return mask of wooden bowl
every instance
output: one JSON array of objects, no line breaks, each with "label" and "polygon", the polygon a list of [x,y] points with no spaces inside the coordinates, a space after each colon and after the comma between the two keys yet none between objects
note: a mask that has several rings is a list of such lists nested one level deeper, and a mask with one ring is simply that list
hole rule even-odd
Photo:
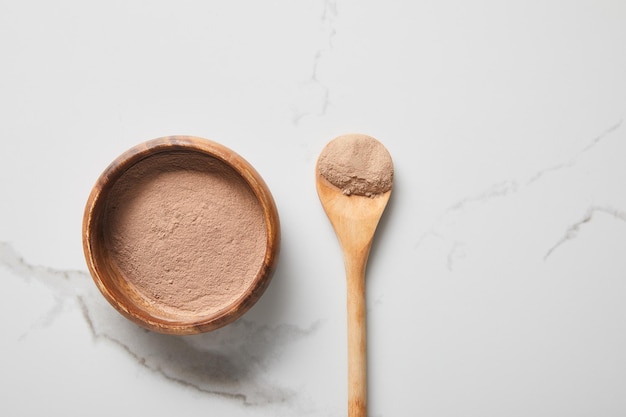
[{"label": "wooden bowl", "polygon": [[[211,331],[236,320],[255,304],[267,288],[277,263],[280,243],[280,227],[276,206],[268,187],[252,166],[233,151],[217,143],[196,137],[182,136],[171,136],[157,139],[143,143],[122,154],[103,172],[94,186],[86,204],[83,221],[83,247],[88,267],[96,285],[107,300],[123,315],[137,324],[151,330],[163,333],[182,335]],[[142,287],[128,278],[133,274],[141,282],[143,270],[159,283],[168,272],[159,269],[160,258],[124,269],[120,253],[130,253],[139,249],[131,245],[123,251],[116,251],[110,242],[114,241],[110,217],[113,210],[118,208],[111,202],[121,186],[115,187],[116,183],[134,178],[127,172],[134,172],[152,158],[161,158],[157,162],[169,160],[170,155],[178,160],[206,158],[211,163],[233,173],[232,177],[252,192],[250,199],[261,207],[255,211],[262,217],[265,226],[264,231],[256,236],[231,236],[230,241],[246,238],[262,249],[265,244],[264,256],[258,256],[258,265],[247,265],[245,270],[250,271],[232,286],[237,288],[228,302],[206,309],[196,307],[193,311],[181,306],[178,310],[160,299],[158,295],[152,297],[150,288]],[[202,280],[207,278],[202,276],[186,290],[192,293],[192,287],[211,303],[212,293],[226,290],[217,286],[207,287]],[[167,171],[187,170],[184,164],[176,163]],[[173,239],[171,250],[180,250]],[[168,202],[166,198],[162,205],[167,209]],[[202,189],[203,196],[212,191]],[[180,264],[175,268],[185,268],[185,264]],[[188,299],[198,302],[191,294]],[[195,250],[203,251],[205,247],[201,246]],[[227,259],[221,263],[229,264],[231,260]],[[166,255],[170,247],[165,246]],[[231,223],[239,220],[230,218]],[[214,219],[217,225],[221,219]]]}]

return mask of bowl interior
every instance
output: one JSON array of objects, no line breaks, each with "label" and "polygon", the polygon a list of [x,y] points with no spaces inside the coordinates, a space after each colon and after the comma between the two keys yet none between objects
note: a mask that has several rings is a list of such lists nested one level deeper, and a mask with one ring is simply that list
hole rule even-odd
[{"label": "bowl interior", "polygon": [[111,304],[128,318],[147,328],[165,333],[186,334],[208,331],[231,322],[247,311],[260,297],[269,283],[276,264],[280,239],[277,211],[269,190],[256,171],[241,157],[219,144],[201,139],[185,137],[169,137],[145,143],[120,156],[102,175],[92,192],[85,212],[84,229],[84,248],[90,271],[99,289]]}]

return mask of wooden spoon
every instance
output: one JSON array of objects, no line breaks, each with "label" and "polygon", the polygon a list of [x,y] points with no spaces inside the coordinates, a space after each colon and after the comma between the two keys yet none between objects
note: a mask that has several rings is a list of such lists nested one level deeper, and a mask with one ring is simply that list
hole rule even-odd
[{"label": "wooden spoon", "polygon": [[[366,266],[375,231],[391,194],[391,189],[371,196],[349,194],[329,181],[320,171],[320,167],[322,156],[319,157],[316,169],[316,187],[322,205],[336,233],[343,253],[347,283],[348,350],[348,417],[367,417],[367,386],[366,321],[365,276]],[[347,135],[338,138],[331,142],[342,141],[362,135]],[[391,159],[383,145],[376,141],[384,151],[391,164]],[[359,149],[352,149],[352,153],[358,159]],[[390,167],[389,178],[393,178],[393,164]],[[376,140],[365,135],[366,140]],[[360,141],[349,144],[358,146]],[[355,161],[357,166],[364,161]],[[333,156],[326,154],[327,159]]]}]

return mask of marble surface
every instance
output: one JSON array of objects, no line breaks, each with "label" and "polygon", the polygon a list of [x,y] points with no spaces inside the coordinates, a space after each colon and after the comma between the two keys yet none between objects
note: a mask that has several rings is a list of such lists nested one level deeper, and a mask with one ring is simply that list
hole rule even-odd
[{"label": "marble surface", "polygon": [[[3,285],[0,346],[1,415],[21,416],[200,415],[225,416],[346,416],[346,354],[345,289],[341,253],[315,192],[313,172],[317,155],[331,138],[350,131],[370,134],[384,143],[394,158],[396,173],[394,193],[377,234],[368,269],[370,416],[622,416],[626,414],[626,52],[626,3],[620,1],[434,2],[329,0],[84,2],[0,1],[0,156],[0,277]],[[274,194],[281,218],[283,242],[279,268],[265,296],[239,321],[215,332],[191,337],[171,337],[145,331],[124,320],[99,294],[87,273],[81,246],[82,211],[91,187],[102,170],[124,150],[142,141],[171,134],[189,134],[213,139],[237,151],[257,168]]]}]

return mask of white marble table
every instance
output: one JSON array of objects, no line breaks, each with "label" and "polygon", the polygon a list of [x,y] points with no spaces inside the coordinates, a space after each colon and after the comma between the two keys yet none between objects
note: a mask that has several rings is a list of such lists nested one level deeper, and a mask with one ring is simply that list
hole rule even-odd
[{"label": "white marble table", "polygon": [[[284,1],[257,2],[145,1],[79,2],[0,2],[0,275],[2,286],[0,354],[0,416],[346,416],[345,288],[340,250],[315,192],[313,171],[316,157],[327,141],[343,133],[362,132],[380,139],[392,153],[396,170],[394,194],[378,231],[368,270],[370,416],[626,416],[626,8],[621,1],[442,2]],[[120,153],[141,141],[173,134],[189,134],[213,139],[237,151],[257,168],[274,194],[281,218],[283,243],[279,267],[265,296],[241,320],[218,331],[194,337],[164,336],[139,329],[113,310],[96,289],[86,270],[81,243],[82,212],[90,189],[101,171]]]}]

